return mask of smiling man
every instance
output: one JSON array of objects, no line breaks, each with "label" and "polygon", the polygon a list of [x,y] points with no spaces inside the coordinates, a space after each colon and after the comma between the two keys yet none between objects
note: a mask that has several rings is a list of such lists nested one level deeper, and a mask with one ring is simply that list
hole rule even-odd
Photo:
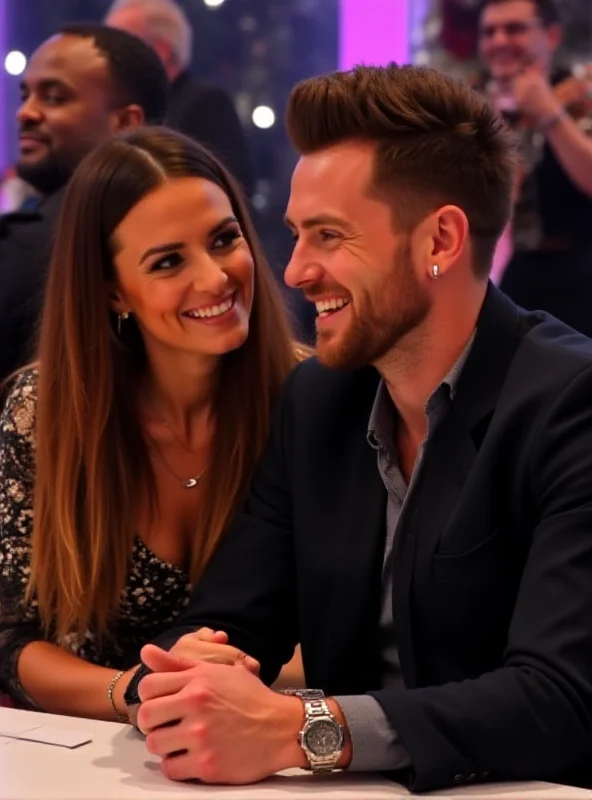
[{"label": "smiling man", "polygon": [[75,25],[66,27],[41,45],[31,57],[21,85],[22,102],[17,115],[19,139],[18,175],[34,188],[38,196],[16,212],[0,218],[0,381],[30,358],[50,254],[51,238],[61,203],[62,190],[79,161],[95,146],[116,132],[148,122],[163,123],[167,100],[167,78],[160,61],[151,48],[130,34],[100,25]]},{"label": "smiling man", "polygon": [[[294,89],[288,106],[288,130],[301,157],[294,172],[287,215],[296,242],[285,280],[317,305],[317,356],[296,368],[283,391],[269,445],[246,503],[197,586],[186,615],[174,630],[143,650],[143,665],[125,696],[129,705],[141,700],[137,721],[168,777],[244,784],[289,767],[385,771],[417,792],[481,781],[532,780],[591,782],[592,672],[592,342],[548,316],[523,312],[487,282],[494,249],[510,215],[515,166],[513,137],[483,97],[433,71],[392,67],[366,67],[309,80]],[[308,690],[299,696],[276,694],[267,687],[300,640]],[[233,661],[233,646],[244,654],[238,665],[204,663],[217,647],[220,661]],[[262,681],[243,667],[245,653],[260,662]]]},{"label": "smiling man", "polygon": [[588,299],[592,292],[592,112],[592,81],[561,66],[556,56],[562,37],[560,6],[555,0],[485,0],[482,5],[479,28],[479,49],[487,74],[483,89],[516,130],[521,143],[522,158],[518,197],[511,232],[513,255],[501,282],[501,288],[518,304],[529,309],[544,309],[586,335],[592,336],[592,320]]}]

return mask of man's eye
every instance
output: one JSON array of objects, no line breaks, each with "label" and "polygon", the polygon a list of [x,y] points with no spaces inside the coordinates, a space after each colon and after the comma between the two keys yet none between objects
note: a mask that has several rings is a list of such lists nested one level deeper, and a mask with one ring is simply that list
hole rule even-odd
[{"label": "man's eye", "polygon": [[63,95],[55,93],[50,93],[45,96],[45,102],[50,105],[59,105],[65,103],[66,99]]}]

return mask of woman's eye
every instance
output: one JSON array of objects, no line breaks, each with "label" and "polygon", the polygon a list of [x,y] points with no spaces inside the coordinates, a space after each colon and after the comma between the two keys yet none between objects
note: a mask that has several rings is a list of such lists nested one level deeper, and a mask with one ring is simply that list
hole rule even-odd
[{"label": "woman's eye", "polygon": [[213,249],[224,249],[229,247],[240,238],[242,238],[242,232],[238,229],[231,229],[233,230],[228,230],[220,234],[213,240]]},{"label": "woman's eye", "polygon": [[152,264],[150,271],[169,270],[173,269],[181,265],[183,261],[183,258],[180,253],[176,252],[167,255]]}]

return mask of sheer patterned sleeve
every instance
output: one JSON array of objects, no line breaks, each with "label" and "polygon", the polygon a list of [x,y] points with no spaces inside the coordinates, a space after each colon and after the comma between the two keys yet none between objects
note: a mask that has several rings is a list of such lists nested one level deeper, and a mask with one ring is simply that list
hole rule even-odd
[{"label": "sheer patterned sleeve", "polygon": [[35,706],[22,688],[18,679],[17,664],[21,649],[32,641],[44,639],[35,604],[25,602],[25,594],[28,580],[33,516],[33,499],[35,464],[35,413],[38,374],[36,370],[27,370],[17,378],[10,392],[0,418],[0,693],[8,694],[19,705],[31,708]]}]

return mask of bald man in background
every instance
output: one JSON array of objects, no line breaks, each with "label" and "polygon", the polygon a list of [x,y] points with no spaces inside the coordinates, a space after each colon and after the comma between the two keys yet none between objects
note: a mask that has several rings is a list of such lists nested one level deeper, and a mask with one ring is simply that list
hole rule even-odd
[{"label": "bald man in background", "polygon": [[167,121],[170,126],[190,136],[209,148],[228,168],[241,184],[249,198],[253,191],[253,178],[251,161],[245,134],[232,100],[224,90],[196,79],[189,70],[192,57],[193,33],[191,26],[182,8],[172,0],[115,0],[105,19],[106,24],[129,32],[137,36],[153,47],[164,65],[170,84],[170,98]]}]

